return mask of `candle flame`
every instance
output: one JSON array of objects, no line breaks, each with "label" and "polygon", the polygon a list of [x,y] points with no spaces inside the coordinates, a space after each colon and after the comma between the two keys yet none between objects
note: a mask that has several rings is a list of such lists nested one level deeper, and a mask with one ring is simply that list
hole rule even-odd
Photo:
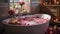
[{"label": "candle flame", "polygon": [[54,22],[58,22],[58,21],[57,17],[55,20],[54,18]]}]

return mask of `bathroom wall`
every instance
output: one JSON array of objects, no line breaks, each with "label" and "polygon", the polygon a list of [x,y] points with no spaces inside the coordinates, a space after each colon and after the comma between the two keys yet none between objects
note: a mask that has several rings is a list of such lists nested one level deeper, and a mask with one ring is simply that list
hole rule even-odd
[{"label": "bathroom wall", "polygon": [[41,0],[30,0],[30,10],[33,15],[35,11],[36,14],[37,10],[36,12],[35,9],[39,4],[39,1]]},{"label": "bathroom wall", "polygon": [[4,29],[4,27],[2,23],[2,20],[6,18],[8,15],[8,2],[7,4],[5,0],[0,0],[0,31]]},{"label": "bathroom wall", "polygon": [[7,15],[8,17],[8,3],[1,2],[0,5],[0,17],[2,20],[3,16],[5,18]]}]

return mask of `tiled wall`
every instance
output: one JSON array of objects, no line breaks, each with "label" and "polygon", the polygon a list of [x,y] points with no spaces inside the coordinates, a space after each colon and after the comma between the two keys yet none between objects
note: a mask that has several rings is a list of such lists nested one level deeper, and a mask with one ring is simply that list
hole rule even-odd
[{"label": "tiled wall", "polygon": [[8,4],[6,3],[0,3],[0,18],[3,17],[1,18],[5,17],[4,18],[8,15]]},{"label": "tiled wall", "polygon": [[32,14],[37,13],[39,12],[35,11],[36,7],[38,10],[37,6],[39,5],[39,0],[31,0],[30,3],[31,1],[30,6],[30,10]]}]

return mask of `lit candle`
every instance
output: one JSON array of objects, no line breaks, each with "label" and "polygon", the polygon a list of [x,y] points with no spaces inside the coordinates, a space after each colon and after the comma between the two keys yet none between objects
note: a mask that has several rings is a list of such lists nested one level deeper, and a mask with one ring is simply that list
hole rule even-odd
[{"label": "lit candle", "polygon": [[57,17],[54,21],[54,22],[58,22],[58,21]]},{"label": "lit candle", "polygon": [[50,30],[50,34],[53,34],[52,30],[51,32]]}]

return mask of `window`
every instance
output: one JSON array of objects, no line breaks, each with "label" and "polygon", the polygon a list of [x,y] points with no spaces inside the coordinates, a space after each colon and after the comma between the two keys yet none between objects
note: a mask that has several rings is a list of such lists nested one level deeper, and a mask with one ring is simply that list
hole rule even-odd
[{"label": "window", "polygon": [[16,9],[14,8],[19,7],[20,9],[20,6],[18,2],[21,0],[10,0],[10,9]]},{"label": "window", "polygon": [[[37,6],[40,0],[24,0],[25,4],[23,5],[23,9],[29,12],[31,8],[32,7],[33,7]],[[20,0],[10,0],[10,9],[19,9],[20,11],[21,7],[21,5],[17,2],[20,2]]]},{"label": "window", "polygon": [[[9,8],[12,9],[16,10],[17,9],[21,10],[19,9],[21,9],[21,5],[18,3],[22,0],[10,0]],[[30,0],[23,0],[25,4],[24,4],[22,8],[27,11],[31,10],[30,9]]]},{"label": "window", "polygon": [[31,0],[31,2],[39,2],[41,0]]}]

